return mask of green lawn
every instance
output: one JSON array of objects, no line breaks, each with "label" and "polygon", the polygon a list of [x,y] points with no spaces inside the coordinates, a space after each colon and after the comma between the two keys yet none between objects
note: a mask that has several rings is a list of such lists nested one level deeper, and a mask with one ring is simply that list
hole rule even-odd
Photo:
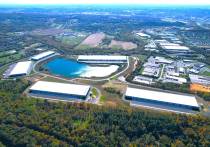
[{"label": "green lawn", "polygon": [[79,45],[74,49],[82,50],[86,50],[87,49],[94,48],[88,45],[81,44]]},{"label": "green lawn", "polygon": [[94,95],[96,98],[99,94],[96,88],[92,88],[92,90],[91,90],[93,95]]},{"label": "green lawn", "polygon": [[85,38],[86,37],[72,37],[64,36],[66,37],[61,37],[60,39],[63,44],[65,44],[73,46],[80,44]]},{"label": "green lawn", "polygon": [[139,74],[143,74],[142,73],[144,69],[144,67],[142,67],[139,72]]},{"label": "green lawn", "polygon": [[210,76],[210,72],[205,71],[205,72],[202,73],[202,75],[206,76]]},{"label": "green lawn", "polygon": [[105,102],[106,98],[106,97],[102,95],[100,98],[100,102]]},{"label": "green lawn", "polygon": [[47,77],[42,79],[43,81],[54,82],[67,83],[71,83],[68,81],[56,78],[51,77]]},{"label": "green lawn", "polygon": [[138,57],[141,62],[144,62],[146,60],[147,56],[145,55],[139,55]]}]

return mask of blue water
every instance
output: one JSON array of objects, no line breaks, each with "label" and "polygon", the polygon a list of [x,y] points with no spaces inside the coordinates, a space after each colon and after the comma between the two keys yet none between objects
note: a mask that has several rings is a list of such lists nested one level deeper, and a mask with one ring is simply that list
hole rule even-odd
[{"label": "blue water", "polygon": [[51,74],[58,75],[69,78],[73,78],[78,77],[88,68],[88,65],[87,64],[79,63],[76,61],[60,57],[58,58],[56,58],[50,61],[44,65],[44,66]]}]

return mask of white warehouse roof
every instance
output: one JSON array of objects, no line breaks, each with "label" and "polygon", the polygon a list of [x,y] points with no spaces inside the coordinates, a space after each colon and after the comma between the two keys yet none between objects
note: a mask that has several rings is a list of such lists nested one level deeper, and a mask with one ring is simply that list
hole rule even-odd
[{"label": "white warehouse roof", "polygon": [[179,44],[173,43],[168,43],[162,42],[164,43],[158,43],[162,46],[181,46]]},{"label": "white warehouse roof", "polygon": [[32,60],[39,60],[47,56],[51,55],[55,53],[54,51],[47,51],[42,53],[41,53],[32,57]]},{"label": "white warehouse roof", "polygon": [[199,106],[194,96],[190,96],[177,94],[168,93],[155,91],[141,89],[131,88],[128,87],[126,92],[126,96],[134,97],[139,98],[151,100],[165,102],[178,104],[192,106],[199,107]]},{"label": "white warehouse roof", "polygon": [[9,76],[13,76],[17,75],[28,74],[30,71],[32,67],[33,62],[31,61],[22,61],[24,62],[20,62],[16,63],[16,64],[9,74]]},{"label": "white warehouse roof", "polygon": [[79,57],[78,55],[78,60],[117,60],[115,61],[122,60],[127,60],[127,56],[119,56],[115,55],[117,56],[105,55],[80,55]]},{"label": "white warehouse roof", "polygon": [[43,81],[39,81],[33,85],[30,89],[31,90],[41,91],[48,92],[56,93],[65,94],[75,95],[86,96],[89,91],[90,87],[91,86],[83,85],[69,84],[65,83],[49,82]]},{"label": "white warehouse roof", "polygon": [[163,49],[170,50],[190,50],[188,47],[184,46],[163,46],[162,45]]}]

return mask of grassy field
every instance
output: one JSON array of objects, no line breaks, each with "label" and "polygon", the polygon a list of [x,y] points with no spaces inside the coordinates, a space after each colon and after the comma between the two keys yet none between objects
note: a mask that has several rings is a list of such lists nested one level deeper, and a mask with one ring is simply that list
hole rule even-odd
[{"label": "grassy field", "polygon": [[205,76],[210,76],[210,72],[206,71],[201,74]]},{"label": "grassy field", "polygon": [[81,44],[75,47],[75,49],[79,50],[84,50],[92,48],[90,47],[92,46]]},{"label": "grassy field", "polygon": [[58,40],[62,41],[60,42],[66,45],[75,46],[81,43],[85,38],[86,37],[78,36],[79,37],[75,36],[66,36],[62,37],[59,37]]},{"label": "grassy field", "polygon": [[138,58],[141,62],[144,62],[147,58],[147,56],[145,55],[139,55]]},{"label": "grassy field", "polygon": [[11,62],[15,60],[21,59],[23,56],[21,53],[17,53],[12,55],[1,57],[0,60],[0,64],[6,64]]},{"label": "grassy field", "polygon": [[52,77],[46,77],[42,79],[43,81],[54,82],[67,83],[72,83],[72,82],[60,79]]}]

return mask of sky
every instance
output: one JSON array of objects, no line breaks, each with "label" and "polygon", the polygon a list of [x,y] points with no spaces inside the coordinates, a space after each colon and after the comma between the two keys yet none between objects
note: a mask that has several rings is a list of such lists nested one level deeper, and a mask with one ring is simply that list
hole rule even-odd
[{"label": "sky", "polygon": [[0,0],[0,4],[168,4],[185,5],[210,5],[210,0]]}]

